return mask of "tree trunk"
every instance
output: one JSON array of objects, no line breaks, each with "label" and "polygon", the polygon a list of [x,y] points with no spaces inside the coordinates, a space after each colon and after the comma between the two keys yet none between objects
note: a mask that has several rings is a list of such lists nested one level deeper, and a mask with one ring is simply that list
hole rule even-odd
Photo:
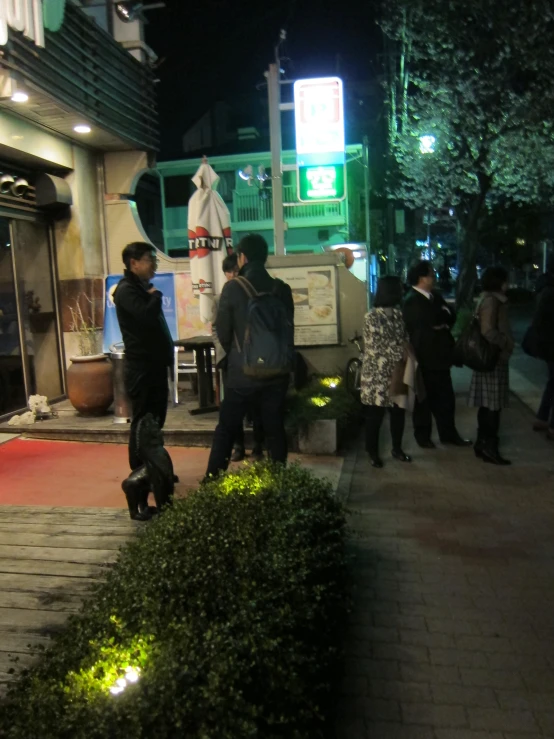
[{"label": "tree trunk", "polygon": [[471,308],[473,305],[473,300],[475,285],[477,280],[476,265],[476,259],[478,239],[477,228],[469,228],[461,224],[462,239],[461,250],[461,259],[456,290],[456,302],[457,308]]},{"label": "tree trunk", "polygon": [[460,204],[458,215],[458,220],[462,234],[461,253],[461,261],[456,291],[456,304],[458,308],[473,308],[474,291],[477,279],[476,266],[476,258],[477,254],[479,221],[492,180],[491,175],[479,174],[480,192],[470,200]]}]

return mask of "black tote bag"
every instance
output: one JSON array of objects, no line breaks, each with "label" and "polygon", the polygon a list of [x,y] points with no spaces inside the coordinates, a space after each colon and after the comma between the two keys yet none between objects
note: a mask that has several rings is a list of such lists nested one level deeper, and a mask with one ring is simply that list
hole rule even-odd
[{"label": "black tote bag", "polygon": [[460,366],[464,365],[475,371],[482,372],[490,372],[496,367],[500,354],[500,348],[487,341],[481,332],[479,317],[474,315],[458,340],[454,348],[454,364]]}]

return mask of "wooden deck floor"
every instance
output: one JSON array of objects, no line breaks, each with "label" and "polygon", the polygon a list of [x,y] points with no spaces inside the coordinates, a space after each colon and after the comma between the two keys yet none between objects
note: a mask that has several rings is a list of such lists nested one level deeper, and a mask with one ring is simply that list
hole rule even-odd
[{"label": "wooden deck floor", "polygon": [[69,615],[78,610],[89,588],[105,574],[107,566],[117,558],[119,548],[135,531],[137,525],[130,520],[127,511],[114,509],[94,509],[0,506],[0,696],[5,692],[6,684],[35,659],[36,645],[47,643],[50,635],[63,624]]}]

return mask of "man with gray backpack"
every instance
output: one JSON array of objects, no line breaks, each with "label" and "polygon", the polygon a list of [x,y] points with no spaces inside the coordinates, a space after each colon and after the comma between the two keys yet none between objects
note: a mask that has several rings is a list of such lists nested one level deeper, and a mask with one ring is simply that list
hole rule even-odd
[{"label": "man with gray backpack", "polygon": [[294,305],[290,287],[280,280],[271,277],[265,267],[268,254],[268,244],[260,234],[249,234],[242,239],[236,248],[240,275],[223,286],[215,324],[218,339],[225,352],[225,379],[224,398],[221,404],[219,422],[215,432],[206,477],[214,476],[227,469],[233,448],[233,444],[242,427],[244,416],[248,409],[254,408],[261,419],[268,456],[274,461],[286,463],[288,449],[284,424],[286,397],[294,355]]}]

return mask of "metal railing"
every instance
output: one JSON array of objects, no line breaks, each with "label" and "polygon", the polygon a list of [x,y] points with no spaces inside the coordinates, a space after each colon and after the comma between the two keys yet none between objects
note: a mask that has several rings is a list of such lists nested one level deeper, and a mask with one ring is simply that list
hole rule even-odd
[{"label": "metal railing", "polygon": [[[286,220],[320,220],[330,218],[338,219],[345,218],[345,202],[302,204],[297,200],[296,185],[288,185],[283,187],[283,202],[296,204],[284,207],[284,216]],[[267,191],[268,199],[263,199],[260,194],[261,191],[256,188],[251,188],[247,190],[233,190],[233,222],[240,223],[273,219],[273,211],[270,190]]]}]

